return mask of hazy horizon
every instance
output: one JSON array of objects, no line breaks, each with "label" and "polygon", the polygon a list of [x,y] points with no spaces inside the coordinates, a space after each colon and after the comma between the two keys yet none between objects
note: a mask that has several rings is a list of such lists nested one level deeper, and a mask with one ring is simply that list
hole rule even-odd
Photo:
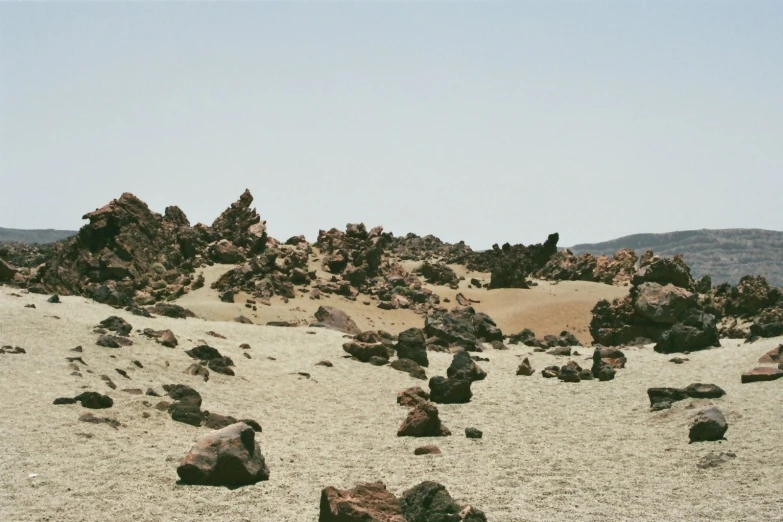
[{"label": "hazy horizon", "polygon": [[0,3],[0,227],[23,229],[79,229],[82,215],[130,191],[159,213],[168,205],[179,205],[192,222],[210,223],[248,187],[271,235],[281,239],[361,221],[400,235],[411,232],[484,249],[495,243],[536,243],[559,231],[562,246],[599,242],[634,234],[722,228],[783,229],[779,208],[783,176],[783,2],[616,3],[608,2],[511,2]]}]

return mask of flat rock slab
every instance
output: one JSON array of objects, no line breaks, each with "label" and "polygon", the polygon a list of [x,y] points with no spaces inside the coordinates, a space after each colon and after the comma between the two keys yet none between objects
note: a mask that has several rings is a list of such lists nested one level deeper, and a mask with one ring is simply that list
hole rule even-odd
[{"label": "flat rock slab", "polygon": [[783,370],[772,367],[759,367],[744,373],[741,378],[741,383],[748,383],[768,381],[772,381],[778,379],[783,378]]}]

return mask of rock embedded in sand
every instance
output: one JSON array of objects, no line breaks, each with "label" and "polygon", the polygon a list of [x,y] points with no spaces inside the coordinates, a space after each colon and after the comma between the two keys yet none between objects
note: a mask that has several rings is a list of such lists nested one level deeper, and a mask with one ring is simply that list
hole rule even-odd
[{"label": "rock embedded in sand", "polygon": [[131,340],[124,337],[119,337],[111,335],[101,335],[96,342],[96,345],[109,348],[119,348],[122,346],[129,346],[133,344]]},{"label": "rock embedded in sand", "polygon": [[399,497],[405,522],[486,522],[486,517],[483,512],[470,506],[461,506],[455,502],[442,484],[430,481],[425,481],[406,491]]},{"label": "rock embedded in sand", "polygon": [[526,356],[520,364],[515,375],[530,376],[536,371],[532,367],[530,361]]},{"label": "rock embedded in sand", "polygon": [[467,351],[462,351],[455,354],[449,367],[447,370],[447,377],[452,378],[466,378],[472,382],[486,379],[487,373],[479,367],[469,354]]},{"label": "rock embedded in sand", "polygon": [[689,434],[690,442],[713,441],[722,440],[728,428],[728,423],[720,410],[715,407],[711,407],[700,412],[696,415],[690,428]]},{"label": "rock embedded in sand", "polygon": [[343,350],[362,362],[369,362],[372,357],[377,357],[388,360],[389,356],[388,351],[384,345],[379,343],[375,344],[363,343],[355,341],[351,341],[343,344]]},{"label": "rock embedded in sand", "polygon": [[439,447],[435,445],[424,445],[426,446],[417,447],[414,451],[414,455],[440,455],[441,451]]},{"label": "rock embedded in sand", "polygon": [[187,484],[226,486],[243,486],[269,479],[270,473],[255,437],[255,430],[241,421],[208,434],[199,439],[189,452],[182,460],[177,470],[180,479]]},{"label": "rock embedded in sand", "polygon": [[783,378],[783,369],[780,369],[772,367],[758,367],[742,374],[741,379],[741,383],[748,383],[772,381]]},{"label": "rock embedded in sand", "polygon": [[113,400],[109,396],[94,392],[84,392],[73,398],[80,402],[83,407],[93,409],[103,409],[113,407]]},{"label": "rock embedded in sand", "polygon": [[483,436],[483,432],[480,430],[476,428],[472,427],[469,427],[465,429],[465,434],[467,438],[477,439],[481,439]]},{"label": "rock embedded in sand", "polygon": [[417,405],[409,411],[407,418],[404,420],[397,433],[398,436],[427,437],[435,437],[452,435],[446,427],[442,425],[437,407],[433,404],[429,402],[424,402]]},{"label": "rock embedded in sand", "polygon": [[382,482],[359,484],[354,489],[340,490],[331,486],[323,489],[321,493],[318,522],[409,522],[402,514],[400,502],[386,487]]},{"label": "rock embedded in sand", "polygon": [[391,368],[407,373],[412,377],[416,379],[426,380],[427,378],[425,370],[418,364],[410,359],[401,358],[391,362]]}]

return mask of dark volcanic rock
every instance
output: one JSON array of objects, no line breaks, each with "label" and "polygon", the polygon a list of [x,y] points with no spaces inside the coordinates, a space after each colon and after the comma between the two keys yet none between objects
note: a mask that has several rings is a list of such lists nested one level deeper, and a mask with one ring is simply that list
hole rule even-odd
[{"label": "dark volcanic rock", "polygon": [[133,329],[132,325],[120,317],[116,316],[110,316],[99,323],[101,327],[107,330],[115,332],[121,336],[127,337]]},{"label": "dark volcanic rock", "polygon": [[531,376],[536,371],[532,367],[530,363],[528,358],[525,358],[519,366],[517,370],[516,375]]},{"label": "dark volcanic rock", "polygon": [[395,347],[399,358],[409,359],[415,362],[424,367],[429,367],[429,362],[426,349],[426,339],[423,331],[418,328],[410,328],[400,333],[398,337],[398,341]]},{"label": "dark volcanic rock", "polygon": [[426,380],[426,371],[418,364],[416,362],[409,359],[402,358],[391,362],[391,368],[407,373],[412,377],[418,379]]},{"label": "dark volcanic rock", "polygon": [[465,403],[469,402],[472,397],[471,384],[473,381],[466,375],[459,373],[453,377],[447,378],[440,376],[432,377],[429,382],[430,392],[430,397],[433,402],[444,404]]},{"label": "dark volcanic rock", "polygon": [[400,501],[405,522],[486,522],[486,517],[483,512],[470,506],[461,506],[454,501],[444,486],[436,482],[426,481],[404,492],[401,496]]},{"label": "dark volcanic rock", "polygon": [[103,409],[113,407],[113,400],[108,396],[95,392],[84,392],[74,397],[75,400],[81,402],[82,407],[93,409]]},{"label": "dark volcanic rock", "polygon": [[111,335],[101,335],[95,343],[99,346],[110,348],[118,348],[122,346],[128,346],[133,344],[132,341],[124,337],[119,337]]},{"label": "dark volcanic rock", "polygon": [[728,424],[720,409],[713,407],[702,411],[698,414],[691,425],[689,434],[690,442],[711,441],[722,440],[728,428]]},{"label": "dark volcanic rock", "polygon": [[414,407],[429,400],[429,394],[419,387],[411,387],[399,392],[397,398],[397,403],[403,406],[410,407]]},{"label": "dark volcanic rock", "polygon": [[465,429],[465,434],[467,438],[479,439],[483,437],[483,432],[477,428],[469,427]]},{"label": "dark volcanic rock", "polygon": [[382,344],[370,344],[353,341],[343,344],[343,349],[348,353],[357,359],[362,362],[369,362],[372,357],[376,357],[388,360],[389,356],[387,348]]},{"label": "dark volcanic rock", "polygon": [[485,379],[487,375],[485,371],[483,370],[473,361],[468,352],[462,351],[455,354],[447,371],[448,378],[469,379],[471,382]]}]

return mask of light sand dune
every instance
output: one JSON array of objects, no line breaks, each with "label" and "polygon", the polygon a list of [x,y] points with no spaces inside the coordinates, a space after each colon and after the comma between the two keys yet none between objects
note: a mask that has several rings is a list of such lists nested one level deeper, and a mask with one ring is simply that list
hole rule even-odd
[{"label": "light sand dune", "polygon": [[[529,327],[539,336],[558,333],[567,328],[584,343],[592,342],[588,327],[591,317],[591,310],[599,300],[621,297],[627,294],[627,288],[588,282],[558,282],[540,281],[538,285],[529,289],[503,289],[469,288],[471,278],[476,277],[484,284],[489,283],[489,273],[468,272],[463,266],[453,265],[458,274],[466,277],[457,291],[445,286],[425,285],[442,298],[448,298],[451,303],[441,303],[448,308],[457,306],[456,295],[461,292],[468,298],[479,302],[474,305],[476,310],[487,313],[508,336]],[[284,303],[278,296],[271,299],[269,307],[258,303],[256,312],[245,307],[244,302],[252,296],[238,294],[233,304],[220,302],[216,291],[210,288],[211,283],[233,267],[229,265],[215,265],[203,269],[206,283],[204,287],[180,298],[177,303],[192,310],[200,317],[215,320],[230,320],[239,315],[244,315],[258,324],[265,324],[270,321],[298,321],[305,325],[313,321],[313,315],[320,305],[334,306],[347,312],[362,330],[379,328],[395,333],[411,327],[423,327],[424,317],[405,309],[384,311],[377,308],[378,301],[372,301],[368,296],[360,295],[355,302],[337,295],[324,296],[319,300],[311,300],[306,293]],[[418,265],[414,262],[402,262],[404,268],[411,270]],[[320,276],[328,279],[328,275],[319,271]],[[311,263],[311,269],[317,269],[316,263]]]},{"label": "light sand dune", "polygon": [[[63,305],[47,304],[44,296],[11,297],[9,288],[0,287],[0,343],[25,347],[26,355],[0,355],[0,520],[73,522],[236,521],[300,522],[317,520],[319,492],[325,486],[352,487],[358,482],[382,479],[395,494],[426,479],[443,482],[456,499],[481,507],[492,522],[539,521],[779,521],[783,512],[783,463],[779,456],[783,409],[783,381],[740,385],[741,371],[754,367],[759,356],[780,343],[780,338],[747,345],[725,340],[723,348],[691,354],[687,363],[677,366],[648,348],[627,350],[628,368],[619,371],[615,381],[571,384],[540,378],[540,369],[559,360],[543,353],[529,355],[537,374],[528,378],[514,375],[523,348],[487,353],[487,380],[474,384],[474,400],[469,404],[439,406],[442,418],[454,436],[436,439],[397,438],[396,431],[407,411],[395,404],[396,392],[408,386],[427,384],[386,367],[374,367],[342,358],[342,335],[327,330],[278,328],[189,319],[141,318],[75,297],[63,298]],[[270,481],[234,490],[176,485],[176,463],[206,430],[178,423],[152,407],[159,399],[109,390],[98,376],[106,373],[120,386],[161,389],[163,383],[186,383],[199,390],[209,411],[256,419],[264,428],[258,439],[271,471]],[[134,346],[112,350],[96,346],[92,326],[113,313],[124,317],[136,328],[172,329],[181,341],[178,349],[166,349],[133,333]],[[646,391],[649,386],[684,386],[694,381],[721,385],[729,394],[715,401],[683,401],[667,412],[649,413]],[[192,362],[183,352],[202,337],[236,362],[236,377],[213,375],[207,383],[181,372]],[[719,404],[730,424],[726,442],[688,445],[688,419],[701,405]],[[79,422],[80,405],[52,406],[54,398],[74,395],[84,390],[99,390],[115,398],[115,407],[93,413],[115,417],[124,425],[118,429]],[[709,451],[733,451],[738,456],[720,468],[703,470],[695,465]],[[72,378],[65,359],[77,343],[91,372]],[[444,373],[451,356],[432,352],[429,375]],[[440,445],[442,457],[413,456],[413,448],[430,442]],[[483,440],[465,439],[463,429],[470,425],[484,430]],[[252,360],[242,357],[239,343],[250,343]],[[334,369],[314,366],[321,358],[333,361]],[[227,336],[224,341],[204,335],[210,329]],[[113,368],[125,369],[132,380],[121,378]],[[587,364],[588,349],[578,349],[584,354],[576,359]],[[299,371],[312,373],[311,380],[292,374]],[[143,370],[130,363],[133,359],[143,362]],[[22,307],[35,302],[36,310]]]}]

